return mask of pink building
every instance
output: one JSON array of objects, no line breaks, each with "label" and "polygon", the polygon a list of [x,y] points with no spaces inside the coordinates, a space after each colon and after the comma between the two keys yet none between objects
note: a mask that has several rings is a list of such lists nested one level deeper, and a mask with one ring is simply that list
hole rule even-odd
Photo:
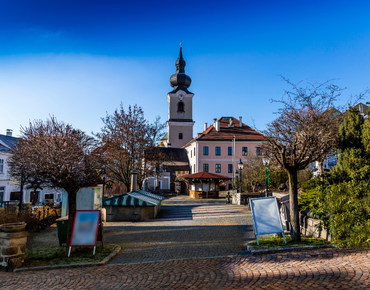
[{"label": "pink building", "polygon": [[[183,147],[187,150],[191,170],[191,174],[203,171],[218,174],[232,178],[234,178],[237,170],[237,164],[241,158],[243,163],[249,154],[261,155],[261,146],[264,136],[242,122],[241,116],[239,120],[233,117],[222,117],[218,120],[214,119],[214,123],[208,127],[206,122],[203,133],[199,133],[197,137],[193,139]],[[227,186],[230,187],[232,182],[226,182]]]}]

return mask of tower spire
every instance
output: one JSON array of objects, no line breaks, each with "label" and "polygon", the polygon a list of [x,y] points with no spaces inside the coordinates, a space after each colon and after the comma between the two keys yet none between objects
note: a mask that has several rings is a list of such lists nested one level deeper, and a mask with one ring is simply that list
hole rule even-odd
[{"label": "tower spire", "polygon": [[185,67],[186,63],[183,57],[182,52],[182,47],[180,44],[180,49],[179,56],[176,62],[177,73],[185,73]]},{"label": "tower spire", "polygon": [[185,69],[186,63],[183,57],[182,50],[182,44],[180,41],[180,47],[179,56],[175,63],[176,67],[176,73],[170,77],[170,85],[176,89],[178,88],[182,88],[185,90],[190,86],[191,82],[191,78],[185,74]]}]

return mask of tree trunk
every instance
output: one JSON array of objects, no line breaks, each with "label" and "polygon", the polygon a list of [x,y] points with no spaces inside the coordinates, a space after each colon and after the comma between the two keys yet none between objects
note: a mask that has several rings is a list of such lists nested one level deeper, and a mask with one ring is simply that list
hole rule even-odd
[{"label": "tree trunk", "polygon": [[156,174],[156,180],[155,193],[158,194],[160,193],[159,178],[158,174]]},{"label": "tree trunk", "polygon": [[72,233],[74,221],[76,209],[76,199],[77,191],[70,191],[72,192],[67,192],[68,194],[68,208],[69,212],[68,217],[68,229],[66,247],[66,255],[68,255],[68,252],[72,235]]},{"label": "tree trunk", "polygon": [[324,182],[324,176],[323,178],[324,170],[324,164],[323,160],[322,160],[318,162],[319,172],[320,170],[321,181]]},{"label": "tree trunk", "polygon": [[298,200],[298,189],[297,170],[292,170],[294,171],[288,171],[289,183],[290,208],[291,230],[291,236],[292,240],[297,242],[301,240],[300,231],[299,217]]}]

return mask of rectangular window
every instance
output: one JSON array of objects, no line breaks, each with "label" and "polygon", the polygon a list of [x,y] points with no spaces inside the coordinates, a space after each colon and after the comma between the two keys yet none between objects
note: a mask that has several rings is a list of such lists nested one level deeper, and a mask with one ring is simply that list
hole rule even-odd
[{"label": "rectangular window", "polygon": [[3,202],[4,200],[5,191],[5,187],[0,187],[0,202]]},{"label": "rectangular window", "polygon": [[209,172],[209,164],[205,163],[203,165],[203,171],[205,172]]},{"label": "rectangular window", "polygon": [[215,173],[221,173],[221,164],[215,164]]},{"label": "rectangular window", "polygon": [[203,146],[203,155],[209,155],[209,147],[207,146]]},{"label": "rectangular window", "polygon": [[228,173],[233,173],[233,164],[228,164]]},{"label": "rectangular window", "polygon": [[242,156],[248,156],[248,147],[242,147]]},{"label": "rectangular window", "polygon": [[260,147],[256,147],[256,154],[257,156],[261,156],[262,155],[262,151]]},{"label": "rectangular window", "polygon": [[4,173],[4,159],[0,159],[0,173]]},{"label": "rectangular window", "polygon": [[232,148],[230,145],[228,148],[228,156],[232,156],[233,154]]},{"label": "rectangular window", "polygon": [[45,199],[54,199],[54,194],[45,194]]},{"label": "rectangular window", "polygon": [[190,155],[191,159],[192,157],[192,149],[190,152],[191,157]]},{"label": "rectangular window", "polygon": [[195,163],[193,166],[193,170],[194,172],[192,173],[196,173],[195,170]]},{"label": "rectangular window", "polygon": [[215,148],[215,154],[216,156],[220,156],[221,154],[221,147],[217,146]]},{"label": "rectangular window", "polygon": [[195,147],[194,148],[194,158],[196,156]]}]

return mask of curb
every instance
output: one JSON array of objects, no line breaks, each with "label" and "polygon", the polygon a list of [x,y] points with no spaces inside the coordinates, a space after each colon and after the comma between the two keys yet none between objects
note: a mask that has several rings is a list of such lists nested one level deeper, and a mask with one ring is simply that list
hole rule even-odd
[{"label": "curb", "polygon": [[69,268],[87,267],[98,266],[103,266],[105,265],[114,257],[121,251],[121,246],[113,244],[116,246],[116,247],[114,251],[106,257],[100,262],[81,263],[73,264],[56,265],[52,266],[41,266],[37,267],[19,268],[17,268],[12,272],[36,271],[45,270],[51,270]]},{"label": "curb", "polygon": [[318,249],[329,248],[336,248],[332,245],[328,245],[308,246],[295,247],[287,248],[268,249],[264,250],[258,250],[252,246],[248,243],[247,242],[246,246],[251,255],[261,255],[279,253],[286,252],[290,252],[301,251]]}]

